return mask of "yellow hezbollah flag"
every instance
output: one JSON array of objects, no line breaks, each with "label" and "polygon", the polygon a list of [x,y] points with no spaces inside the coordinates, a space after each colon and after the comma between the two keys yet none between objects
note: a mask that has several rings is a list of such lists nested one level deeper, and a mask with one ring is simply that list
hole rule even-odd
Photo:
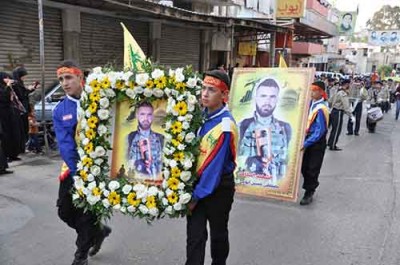
[{"label": "yellow hezbollah flag", "polygon": [[145,61],[146,57],[144,53],[138,44],[129,31],[122,22],[120,23],[123,29],[124,35],[124,68],[128,68],[131,69],[136,72],[141,70],[142,68],[141,66],[143,61]]},{"label": "yellow hezbollah flag", "polygon": [[283,55],[281,54],[283,53],[280,53],[279,58],[279,68],[287,68],[287,64],[286,63]]}]

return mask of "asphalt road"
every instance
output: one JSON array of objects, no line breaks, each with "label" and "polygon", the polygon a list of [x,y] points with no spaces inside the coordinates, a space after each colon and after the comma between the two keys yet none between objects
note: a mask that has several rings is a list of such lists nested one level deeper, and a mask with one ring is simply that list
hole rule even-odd
[{"label": "asphalt road", "polygon": [[[378,124],[376,134],[368,134],[363,127],[360,136],[346,136],[344,130],[338,145],[344,149],[340,152],[327,151],[320,180],[321,184],[317,192],[314,203],[305,207],[296,204],[269,200],[251,199],[237,196],[231,213],[230,230],[231,251],[227,264],[236,265],[390,265],[400,264],[400,224],[398,207],[399,203],[400,155],[400,122],[396,123],[393,118],[393,114],[386,114],[385,119]],[[56,177],[61,163],[58,158],[27,155],[22,162],[11,164],[15,174],[0,177],[0,265],[69,265],[73,260],[75,233],[57,218],[55,203],[58,186]],[[148,225],[143,220],[134,220],[128,217],[117,215],[110,221],[113,231],[110,237],[106,240],[100,253],[89,261],[93,265],[157,265],[184,264],[185,250],[185,219],[164,220]],[[206,263],[210,264],[209,252]]]}]

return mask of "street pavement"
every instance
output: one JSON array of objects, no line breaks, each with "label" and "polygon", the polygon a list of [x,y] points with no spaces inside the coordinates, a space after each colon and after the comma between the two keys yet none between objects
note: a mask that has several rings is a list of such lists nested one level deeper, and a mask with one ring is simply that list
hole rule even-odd
[{"label": "street pavement", "polygon": [[[301,206],[297,203],[291,203],[236,196],[231,214],[230,227],[231,249],[228,264],[235,265],[390,265],[400,264],[400,218],[399,207],[400,153],[400,122],[395,123],[393,113],[385,114],[385,119],[379,123],[375,134],[366,133],[364,117],[360,136],[345,136],[346,121],[338,145],[344,149],[340,152],[327,151],[320,179],[320,187],[316,194],[314,203],[308,206]],[[0,265],[70,265],[73,259],[75,232],[58,219],[55,205],[58,189],[57,175],[59,171],[60,161],[58,157],[52,157],[25,155],[23,161],[10,164],[14,174],[0,177]],[[157,265],[184,264],[185,256],[185,219],[168,219],[157,221],[150,225],[143,221],[116,214],[109,223],[114,230],[105,242],[101,251],[96,257],[90,258],[89,265]],[[209,251],[207,250],[206,264],[210,264]]]}]

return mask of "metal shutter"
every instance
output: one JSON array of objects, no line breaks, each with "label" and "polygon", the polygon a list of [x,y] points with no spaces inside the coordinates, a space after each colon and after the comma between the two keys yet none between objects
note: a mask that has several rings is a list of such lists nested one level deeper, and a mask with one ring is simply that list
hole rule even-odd
[{"label": "metal shutter", "polygon": [[162,34],[160,52],[160,63],[174,68],[181,67],[187,65],[192,65],[195,70],[199,70],[200,58],[200,30],[193,29],[173,26],[167,25],[162,25]]},{"label": "metal shutter", "polygon": [[[22,64],[26,67],[28,74],[26,84],[36,81],[41,81],[41,71],[39,49],[38,9],[37,5],[33,5],[26,3],[21,3],[14,1],[6,1],[6,3],[2,3],[0,10],[0,71],[6,71],[11,73],[13,66]],[[44,7],[44,14],[45,62],[46,72],[45,77],[47,86],[57,79],[56,74],[56,68],[63,59],[63,47],[62,28],[61,11],[58,9]]]},{"label": "metal shutter", "polygon": [[107,64],[111,64],[118,68],[122,68],[123,64],[123,31],[120,22],[123,22],[141,47],[145,54],[147,54],[149,31],[148,23],[123,20],[116,18],[83,13],[81,15],[81,65],[85,68],[92,68],[98,66],[103,66]]}]

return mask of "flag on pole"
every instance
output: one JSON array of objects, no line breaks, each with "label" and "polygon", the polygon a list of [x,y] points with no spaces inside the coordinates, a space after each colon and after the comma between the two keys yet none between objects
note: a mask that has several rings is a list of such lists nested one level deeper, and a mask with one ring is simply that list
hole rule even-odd
[{"label": "flag on pole", "polygon": [[279,57],[279,68],[286,68],[288,67],[285,61],[283,54],[280,52]]},{"label": "flag on pole", "polygon": [[136,72],[140,71],[142,68],[142,62],[146,60],[146,57],[144,53],[138,44],[129,31],[122,22],[120,23],[123,29],[124,37],[124,68],[128,68]]}]

